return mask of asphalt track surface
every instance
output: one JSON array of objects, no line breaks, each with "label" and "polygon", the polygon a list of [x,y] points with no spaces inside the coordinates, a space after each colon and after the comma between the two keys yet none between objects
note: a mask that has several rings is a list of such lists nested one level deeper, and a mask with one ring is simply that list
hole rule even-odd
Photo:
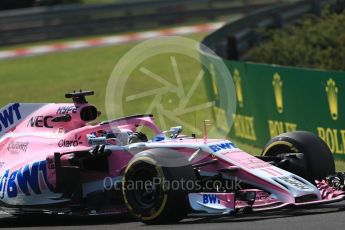
[{"label": "asphalt track surface", "polygon": [[237,216],[238,217],[206,218],[187,218],[178,224],[172,225],[147,226],[128,217],[124,216],[94,217],[79,218],[53,217],[38,217],[27,219],[22,219],[4,214],[0,214],[0,228],[19,229],[62,229],[66,230],[71,229],[80,229],[84,230],[93,229],[119,229],[124,230],[129,229],[144,230],[151,229],[155,230],[162,229],[166,230],[173,229],[186,229],[190,230],[194,229],[203,230],[201,229],[214,230],[222,229],[247,230],[251,229],[260,230],[279,230],[292,229],[296,230],[341,229],[345,229],[345,200],[344,202],[315,207],[314,208],[293,210],[283,210],[279,211]]}]

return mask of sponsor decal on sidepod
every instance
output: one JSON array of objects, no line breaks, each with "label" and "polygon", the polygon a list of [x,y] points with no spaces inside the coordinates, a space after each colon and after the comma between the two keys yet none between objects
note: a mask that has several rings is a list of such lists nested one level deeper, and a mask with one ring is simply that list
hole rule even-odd
[{"label": "sponsor decal on sidepod", "polygon": [[52,186],[48,182],[46,166],[46,162],[44,159],[43,161],[35,162],[31,164],[28,164],[19,169],[10,172],[9,168],[0,176],[0,199],[9,198],[14,198],[18,196],[21,192],[27,196],[38,194],[42,194],[42,189],[39,182],[43,181],[48,189],[51,191],[53,190]]}]

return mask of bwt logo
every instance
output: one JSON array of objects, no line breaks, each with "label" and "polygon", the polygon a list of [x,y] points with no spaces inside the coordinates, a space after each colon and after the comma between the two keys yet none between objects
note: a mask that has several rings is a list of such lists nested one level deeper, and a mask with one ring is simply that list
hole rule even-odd
[{"label": "bwt logo", "polygon": [[209,145],[209,149],[210,147],[212,151],[216,152],[227,149],[232,149],[237,147],[232,143],[230,142],[226,142],[222,143],[213,145]]},{"label": "bwt logo", "polygon": [[50,191],[54,191],[52,187],[48,182],[46,166],[46,161],[45,161],[35,162],[32,164],[28,164],[21,168],[10,173],[9,169],[6,170],[2,176],[0,176],[0,199],[4,199],[5,197],[12,198],[17,197],[20,191],[27,196],[35,194],[42,194],[42,189],[44,189],[40,185],[43,180],[46,186]]},{"label": "bwt logo", "polygon": [[213,194],[204,194],[203,197],[203,204],[219,204],[220,202],[219,198],[218,200],[217,197],[217,196]]},{"label": "bwt logo", "polygon": [[17,121],[19,121],[22,117],[19,108],[20,108],[20,104],[19,103],[15,103],[6,109],[0,112],[0,133],[4,128],[6,129],[12,125]]}]

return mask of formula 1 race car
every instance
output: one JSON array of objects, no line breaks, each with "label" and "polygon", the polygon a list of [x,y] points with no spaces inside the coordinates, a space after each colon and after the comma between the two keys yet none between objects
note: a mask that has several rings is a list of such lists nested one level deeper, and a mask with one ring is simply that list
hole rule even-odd
[{"label": "formula 1 race car", "polygon": [[[203,138],[197,139],[195,135],[187,136],[181,134],[182,127],[174,127],[167,131],[162,131],[156,126],[152,115],[136,115],[94,124],[89,123],[99,117],[100,113],[95,106],[88,104],[84,96],[93,95],[92,91],[82,91],[66,94],[66,98],[72,98],[74,103],[46,104],[12,103],[0,110],[0,201],[2,210],[17,216],[36,214],[95,215],[130,213],[137,218],[147,224],[158,224],[175,223],[188,215],[209,216],[219,216],[323,204],[344,200],[345,194],[342,190],[344,182],[342,174],[326,178],[336,172],[333,157],[326,144],[316,135],[301,131],[282,134],[269,141],[261,156],[255,157],[241,150],[228,140],[208,139],[205,131]],[[146,134],[140,131],[142,127],[149,130]],[[153,138],[147,137],[150,132]]]}]

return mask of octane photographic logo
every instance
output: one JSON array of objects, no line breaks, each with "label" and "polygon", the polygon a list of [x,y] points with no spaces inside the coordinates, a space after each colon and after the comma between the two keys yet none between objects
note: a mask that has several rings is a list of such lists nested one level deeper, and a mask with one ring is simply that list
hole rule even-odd
[{"label": "octane photographic logo", "polygon": [[[230,72],[222,60],[212,51],[199,42],[188,38],[172,36],[165,36],[144,41],[127,52],[118,62],[113,70],[108,82],[105,101],[107,118],[112,119],[134,114],[154,114],[158,126],[163,130],[167,130],[173,126],[179,125],[183,126],[183,133],[188,134],[194,133],[198,137],[203,137],[203,120],[212,120],[212,124],[208,129],[208,136],[214,138],[224,138],[228,133],[232,124],[232,116],[236,111],[236,93]],[[227,90],[219,90],[218,98],[209,98],[207,90],[212,86],[203,84],[212,76],[217,78],[217,86]],[[219,127],[226,128],[227,132],[221,132]],[[200,53],[201,49],[203,53],[202,59]]]}]

